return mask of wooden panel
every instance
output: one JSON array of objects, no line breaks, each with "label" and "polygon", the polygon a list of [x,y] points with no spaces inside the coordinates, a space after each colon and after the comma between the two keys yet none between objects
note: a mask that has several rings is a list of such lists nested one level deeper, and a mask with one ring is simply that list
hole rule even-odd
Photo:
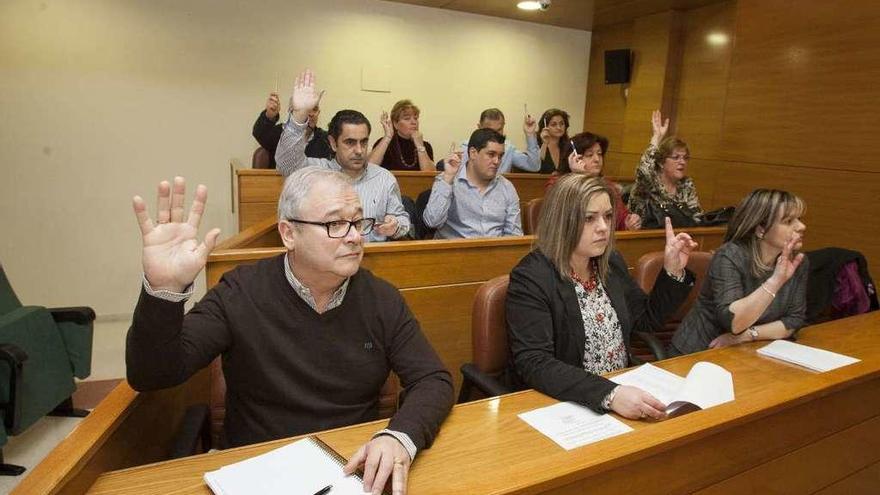
[{"label": "wooden panel", "polygon": [[786,189],[801,196],[807,203],[805,249],[809,250],[829,246],[839,246],[857,250],[865,254],[874,273],[880,269],[880,237],[873,234],[880,231],[880,181],[877,174],[839,171],[832,174],[822,170],[781,166],[720,162],[715,164],[719,179],[715,192],[715,203],[719,205],[736,205],[748,192],[757,187],[765,187]]},{"label": "wooden panel", "polygon": [[685,14],[685,33],[683,43],[684,52],[676,109],[672,122],[675,133],[688,143],[692,157],[717,158],[721,150],[721,136],[731,56],[734,46],[735,2],[726,2],[690,11]]},{"label": "wooden panel", "polygon": [[[624,120],[626,101],[623,84],[604,84],[604,52],[610,50],[630,48],[632,23],[628,22],[598,29],[593,32],[591,40],[590,70],[588,75],[587,96],[585,105],[583,129],[608,137],[611,150],[620,151],[623,142]],[[620,170],[610,166],[606,157],[605,174],[619,174]]]},{"label": "wooden panel", "polygon": [[[799,334],[802,342],[859,357],[863,361],[828,373],[816,373],[755,354],[759,342],[683,356],[657,364],[682,376],[697,360],[711,361],[731,371],[737,396],[735,402],[660,422],[623,421],[635,431],[567,452],[520,420],[516,414],[556,402],[536,392],[527,391],[456,406],[431,449],[421,452],[409,476],[409,489],[414,493],[684,493],[705,488],[819,442],[834,442],[840,431],[849,436],[866,421],[876,422],[880,407],[880,336],[873,330],[880,322],[880,312],[805,329]],[[94,494],[160,493],[209,494],[201,478],[203,472],[280,447],[290,440],[282,440],[103,475],[90,489]],[[386,423],[375,422],[319,433],[319,437],[346,457]],[[792,463],[790,476],[801,476],[815,465]],[[878,455],[857,451],[849,457]],[[820,463],[827,455],[820,450],[818,454]]]},{"label": "wooden panel", "polygon": [[472,361],[472,342],[471,319],[474,296],[483,282],[445,286],[405,289],[401,292],[410,309],[416,317],[424,333],[453,377],[456,397],[460,388],[462,379],[460,371],[461,365]]},{"label": "wooden panel", "polygon": [[880,23],[880,3],[873,0],[850,0],[844,6],[834,2],[804,2],[793,0],[739,0],[737,4],[737,32],[728,88],[720,158],[732,160],[846,170],[877,171],[875,142],[880,130],[880,84],[880,50],[877,27]]},{"label": "wooden panel", "polygon": [[[766,493],[809,493],[829,485],[833,481],[842,479],[880,460],[880,417],[876,416],[868,420],[829,436],[811,444],[737,475],[696,493],[703,495],[721,495],[731,493],[757,492]],[[811,411],[800,421],[814,421],[817,411]]]},{"label": "wooden panel", "polygon": [[878,485],[880,487],[880,463],[876,463],[868,467],[815,493],[815,495],[872,495],[876,494]]},{"label": "wooden panel", "polygon": [[278,212],[277,208],[278,200],[277,196],[273,202],[240,203],[238,211],[239,213],[239,231],[246,229],[268,218],[277,218]]},{"label": "wooden panel", "polygon": [[647,145],[651,136],[651,111],[662,108],[668,115],[673,105],[674,87],[677,83],[679,68],[679,49],[681,41],[681,14],[677,12],[666,12],[636,19],[633,26],[632,47],[635,57],[629,95],[624,114],[624,133],[622,142],[616,147],[620,152],[641,153]]},{"label": "wooden panel", "polygon": [[270,202],[277,204],[280,191],[283,185],[284,179],[276,170],[265,170],[244,169],[236,171],[238,179],[239,203]]}]

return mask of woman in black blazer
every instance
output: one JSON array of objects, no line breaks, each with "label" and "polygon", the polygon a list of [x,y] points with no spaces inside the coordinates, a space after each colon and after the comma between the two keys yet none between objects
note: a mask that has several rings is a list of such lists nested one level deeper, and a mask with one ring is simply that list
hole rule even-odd
[{"label": "woman in black blazer", "polygon": [[664,270],[659,274],[650,296],[646,295],[629,275],[623,258],[613,249],[614,215],[610,188],[603,179],[571,174],[560,179],[545,198],[533,250],[512,270],[507,296],[506,311],[511,357],[506,380],[515,388],[531,387],[559,400],[577,402],[599,412],[612,410],[627,418],[663,418],[665,406],[649,394],[635,387],[617,385],[599,374],[628,366],[628,347],[632,330],[657,330],[686,298],[693,285],[693,275],[685,270],[689,254],[696,244],[687,233],[675,235],[667,218]]}]

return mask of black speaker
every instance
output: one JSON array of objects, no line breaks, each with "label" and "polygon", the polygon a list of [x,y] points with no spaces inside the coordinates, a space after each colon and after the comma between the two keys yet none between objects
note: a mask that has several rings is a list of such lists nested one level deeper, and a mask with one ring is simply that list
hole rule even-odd
[{"label": "black speaker", "polygon": [[617,50],[607,50],[604,52],[605,58],[605,84],[629,83],[630,79],[632,53],[630,49],[619,49]]}]

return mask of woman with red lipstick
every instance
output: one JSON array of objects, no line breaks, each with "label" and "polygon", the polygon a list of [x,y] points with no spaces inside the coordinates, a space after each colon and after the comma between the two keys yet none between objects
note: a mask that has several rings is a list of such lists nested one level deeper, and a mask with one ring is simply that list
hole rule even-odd
[{"label": "woman with red lipstick", "polygon": [[654,111],[652,115],[653,134],[649,145],[643,154],[636,172],[635,182],[628,203],[630,211],[641,216],[643,228],[662,228],[663,216],[670,216],[675,226],[693,226],[699,224],[703,214],[693,180],[685,174],[690,156],[687,144],[674,136],[665,137],[669,126],[669,118],[663,120],[660,111]]},{"label": "woman with red lipstick", "polygon": [[505,379],[515,389],[531,387],[559,400],[577,402],[597,411],[612,411],[631,419],[664,417],[665,405],[643,390],[629,386],[619,386],[599,374],[629,366],[628,348],[632,331],[652,331],[660,328],[686,298],[693,285],[693,275],[685,270],[689,254],[697,245],[687,233],[674,234],[671,224],[667,224],[664,265],[650,295],[646,295],[629,275],[625,261],[614,249],[614,210],[611,190],[604,179],[569,173],[560,179],[545,198],[532,252],[522,259],[511,273],[506,302],[506,315],[511,356]]},{"label": "woman with red lipstick", "polygon": [[715,253],[696,303],[680,325],[673,337],[670,351],[674,354],[688,353],[750,341],[788,338],[806,323],[806,288],[809,269],[807,259],[800,252],[806,227],[801,220],[806,208],[802,199],[786,191],[759,189],[749,194],[739,205],[729,225],[723,244]]},{"label": "woman with red lipstick", "polygon": [[385,133],[384,137],[375,143],[369,157],[369,162],[377,164],[389,170],[412,170],[435,171],[435,165],[433,159],[433,150],[430,143],[424,140],[419,127],[420,109],[409,100],[399,100],[392,108],[390,116],[384,112],[380,118]]}]

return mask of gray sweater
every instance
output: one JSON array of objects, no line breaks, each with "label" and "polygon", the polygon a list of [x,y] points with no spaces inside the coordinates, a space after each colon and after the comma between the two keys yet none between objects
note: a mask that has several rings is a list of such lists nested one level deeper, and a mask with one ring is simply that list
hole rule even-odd
[{"label": "gray sweater", "polygon": [[[772,272],[756,278],[751,271],[751,255],[745,247],[730,241],[721,246],[714,254],[697,300],[676,331],[672,340],[673,350],[685,354],[705,350],[715,337],[731,331],[734,314],[728,309],[732,303],[750,294],[769,278]],[[805,325],[806,311],[806,292],[809,263],[806,256],[793,276],[785,283],[769,306],[754,324],[759,325],[779,320],[790,330],[797,330]]]}]

